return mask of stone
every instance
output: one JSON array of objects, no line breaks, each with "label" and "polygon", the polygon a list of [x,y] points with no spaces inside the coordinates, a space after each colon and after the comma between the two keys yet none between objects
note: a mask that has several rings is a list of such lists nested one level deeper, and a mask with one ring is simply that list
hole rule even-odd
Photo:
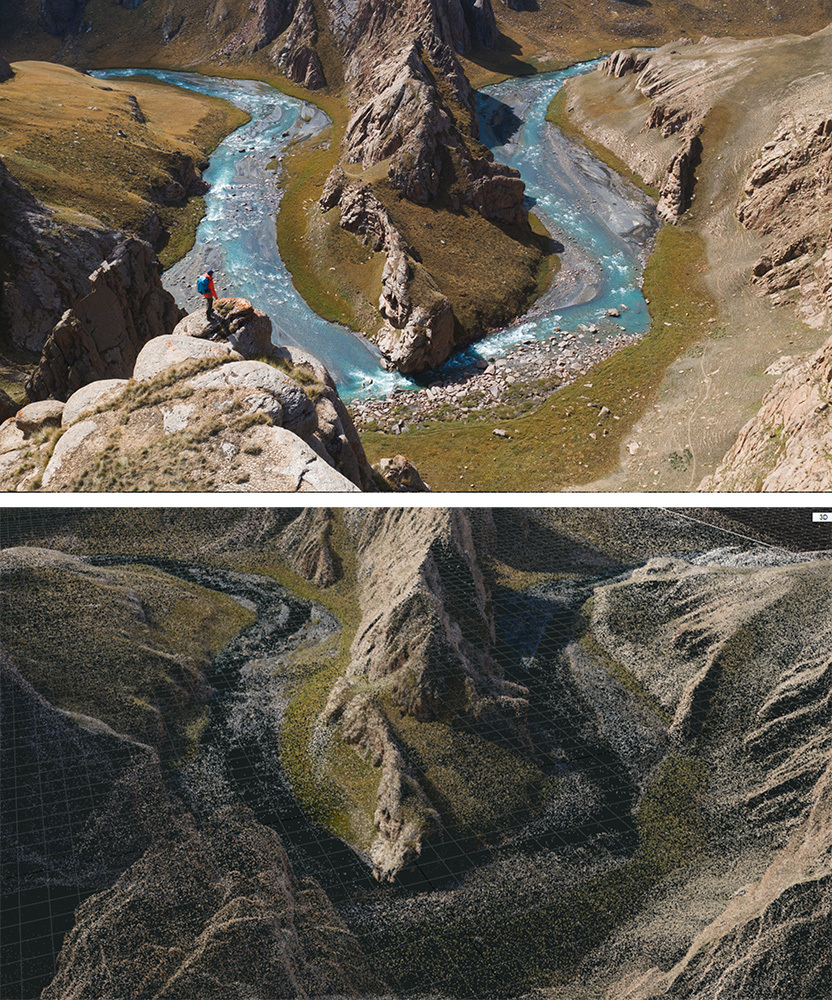
[{"label": "stone", "polygon": [[91,383],[78,390],[70,396],[63,409],[61,424],[65,427],[74,422],[78,417],[104,403],[114,400],[128,383],[128,379],[109,379]]},{"label": "stone", "polygon": [[132,236],[119,244],[110,258],[89,276],[90,292],[74,302],[46,340],[38,367],[27,383],[27,391],[32,398],[52,397],[65,399],[84,384],[102,379],[128,377],[144,344],[171,331],[182,313],[171,296],[162,286],[154,253],[149,244]]},{"label": "stone", "polygon": [[403,455],[397,455],[392,458],[382,458],[373,468],[396,492],[420,492],[431,491],[422,479],[416,467]]},{"label": "stone", "polygon": [[267,356],[271,351],[272,322],[268,316],[255,308],[250,301],[240,298],[221,298],[214,301],[214,315],[209,319],[204,308],[189,314],[179,321],[173,330],[173,335],[228,342],[231,348],[244,358],[249,359]]},{"label": "stone", "polygon": [[15,422],[18,428],[26,434],[30,434],[44,427],[57,427],[61,425],[62,415],[64,408],[63,402],[56,400],[44,400],[28,404],[18,411],[15,416]]},{"label": "stone", "polygon": [[143,382],[153,379],[163,371],[181,366],[192,360],[214,358],[232,361],[242,359],[227,343],[206,341],[191,337],[167,335],[154,338],[143,347],[137,358],[133,372],[133,377],[136,381]]},{"label": "stone", "polygon": [[14,72],[11,67],[8,61],[0,53],[0,83],[12,78],[14,76]]}]

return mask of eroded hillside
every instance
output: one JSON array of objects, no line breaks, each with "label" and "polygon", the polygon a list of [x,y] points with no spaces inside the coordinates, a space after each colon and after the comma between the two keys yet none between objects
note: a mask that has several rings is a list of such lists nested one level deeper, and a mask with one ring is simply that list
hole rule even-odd
[{"label": "eroded hillside", "polygon": [[685,470],[694,489],[704,472],[715,472],[701,483],[702,489],[783,490],[825,489],[832,482],[827,450],[830,369],[828,363],[829,297],[829,120],[832,113],[832,84],[827,70],[832,35],[827,28],[811,36],[743,41],[706,38],[694,44],[684,38],[652,52],[625,49],[612,55],[598,72],[569,84],[563,106],[566,118],[661,191],[659,210],[667,221],[704,238],[708,258],[703,280],[720,307],[712,333],[678,358],[655,395],[657,405],[637,423],[622,450],[622,473],[605,482],[619,485],[657,475],[655,485],[670,484],[674,470],[666,455],[688,453]]}]

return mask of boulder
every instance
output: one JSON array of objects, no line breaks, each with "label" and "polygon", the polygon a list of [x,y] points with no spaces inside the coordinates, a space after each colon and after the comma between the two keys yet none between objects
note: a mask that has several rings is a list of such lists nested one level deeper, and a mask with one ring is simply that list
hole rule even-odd
[{"label": "boulder", "polygon": [[234,360],[242,359],[227,343],[206,341],[187,336],[176,335],[158,336],[145,344],[138,356],[132,374],[136,381],[145,382],[155,378],[162,372],[182,365],[191,360],[212,358]]},{"label": "boulder", "polygon": [[118,246],[112,256],[90,275],[90,292],[74,303],[55,327],[45,343],[39,365],[27,384],[29,395],[37,400],[50,396],[64,400],[81,386],[100,379],[128,377],[144,344],[169,332],[182,314],[169,293],[162,288],[155,256],[150,244],[131,236]]},{"label": "boulder", "polygon": [[188,383],[196,388],[217,388],[227,386],[241,389],[250,394],[247,399],[256,401],[258,411],[274,412],[276,418],[273,422],[303,437],[312,434],[317,427],[314,405],[301,386],[282,371],[266,363],[254,361],[242,361],[226,364],[192,378]]},{"label": "boulder", "polygon": [[430,491],[429,487],[425,484],[417,470],[404,455],[397,455],[392,458],[382,458],[373,468],[396,492],[419,492]]},{"label": "boulder", "polygon": [[61,425],[64,403],[56,400],[44,400],[28,404],[18,411],[15,417],[16,426],[25,433],[30,434],[44,427],[57,427]]},{"label": "boulder", "polygon": [[114,400],[128,383],[128,379],[110,379],[93,382],[83,387],[71,395],[64,406],[61,421],[62,426],[67,427],[76,420],[84,413],[93,410],[100,405]]},{"label": "boulder", "polygon": [[248,300],[240,298],[222,298],[215,301],[213,317],[209,318],[203,308],[182,318],[172,331],[174,335],[204,339],[225,341],[241,356],[246,359],[267,356],[271,351],[272,323],[268,316],[255,308]]}]

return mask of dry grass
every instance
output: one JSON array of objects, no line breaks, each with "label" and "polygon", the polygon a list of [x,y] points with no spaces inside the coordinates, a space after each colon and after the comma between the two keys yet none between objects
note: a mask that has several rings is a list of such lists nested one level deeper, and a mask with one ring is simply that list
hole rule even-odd
[{"label": "dry grass", "polygon": [[[224,136],[247,120],[245,113],[223,101],[145,79],[99,81],[57,64],[29,62],[14,64],[15,76],[0,87],[0,152],[8,169],[44,203],[70,213],[83,213],[116,228],[139,232],[171,171],[183,156],[200,163]],[[163,208],[164,220],[175,235],[168,244],[185,253],[200,216],[191,206]]]}]

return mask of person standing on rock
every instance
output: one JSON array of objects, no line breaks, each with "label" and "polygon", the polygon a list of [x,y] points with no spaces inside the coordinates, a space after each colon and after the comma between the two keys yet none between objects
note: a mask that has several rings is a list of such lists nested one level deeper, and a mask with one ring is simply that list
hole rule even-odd
[{"label": "person standing on rock", "polygon": [[218,297],[216,291],[213,278],[214,270],[208,270],[197,280],[197,291],[205,297],[206,301],[206,315],[209,320],[213,315],[213,301]]}]

